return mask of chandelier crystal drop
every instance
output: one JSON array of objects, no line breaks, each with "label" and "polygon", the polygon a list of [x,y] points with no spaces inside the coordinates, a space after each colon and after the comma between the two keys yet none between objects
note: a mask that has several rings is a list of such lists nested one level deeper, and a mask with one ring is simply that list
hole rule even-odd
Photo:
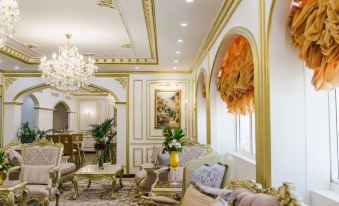
[{"label": "chandelier crystal drop", "polygon": [[62,90],[69,91],[74,91],[79,89],[80,87],[89,86],[95,77],[94,74],[97,70],[97,68],[94,64],[94,59],[90,58],[90,57],[85,60],[83,56],[79,54],[77,47],[71,46],[69,42],[72,34],[66,34],[67,41],[68,41],[67,45],[59,47],[59,52],[58,57],[55,53],[50,60],[45,57],[42,58],[38,69],[42,72],[41,79],[48,85],[55,87]]},{"label": "chandelier crystal drop", "polygon": [[0,0],[0,48],[4,47],[7,39],[7,36],[11,36],[14,32],[14,23],[15,23],[20,19],[18,5],[16,1],[14,0]]}]

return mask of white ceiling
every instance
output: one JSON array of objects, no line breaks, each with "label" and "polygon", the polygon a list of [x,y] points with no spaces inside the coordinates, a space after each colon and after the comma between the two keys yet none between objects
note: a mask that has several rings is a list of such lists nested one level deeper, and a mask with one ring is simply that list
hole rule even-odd
[{"label": "white ceiling", "polygon": [[[154,0],[154,8],[155,18],[153,18],[152,7],[153,0],[116,0],[118,7],[114,9],[97,5],[97,0],[60,0],[56,1],[36,0],[17,0],[21,14],[21,20],[15,24],[16,31],[12,38],[7,42],[8,46],[37,61],[42,56],[49,56],[54,52],[58,52],[58,46],[66,44],[65,33],[72,33],[71,44],[77,46],[81,53],[94,53],[99,62],[99,69],[117,71],[134,71],[137,65],[141,71],[150,71],[173,70],[173,66],[178,70],[188,70],[193,60],[224,0],[196,0],[192,3],[188,3],[184,0]],[[39,64],[29,64],[1,53],[0,58],[0,68],[6,70],[37,70]],[[150,17],[149,30],[145,19],[145,4],[149,6],[148,13]],[[38,46],[33,49],[27,48],[23,44],[34,44]],[[122,48],[122,44],[131,44],[134,48]],[[187,27],[180,27],[181,22],[188,23]],[[183,39],[184,43],[178,43],[177,39]],[[141,64],[132,63],[138,60]],[[144,63],[144,61],[152,62],[152,64]],[[182,54],[175,54],[179,50]],[[117,61],[123,61],[117,65]],[[177,59],[178,63],[173,62]]]}]

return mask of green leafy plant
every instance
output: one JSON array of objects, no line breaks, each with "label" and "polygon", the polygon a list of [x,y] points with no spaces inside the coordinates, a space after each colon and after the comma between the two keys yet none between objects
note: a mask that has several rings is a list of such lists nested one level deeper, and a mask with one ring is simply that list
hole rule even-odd
[{"label": "green leafy plant", "polygon": [[101,150],[105,149],[105,145],[111,143],[111,141],[114,135],[110,135],[111,132],[114,124],[114,122],[113,118],[109,119],[105,119],[101,124],[92,124],[91,127],[92,127],[91,132],[92,136],[94,139],[96,143],[95,145],[95,149],[97,149]]},{"label": "green leafy plant", "polygon": [[37,131],[33,129],[30,128],[29,123],[30,122],[24,122],[26,123],[22,123],[18,134],[18,137],[21,143],[31,143],[41,138],[42,138],[46,137],[49,132],[53,131],[53,129],[44,130],[40,130],[38,129]]},{"label": "green leafy plant", "polygon": [[7,171],[11,166],[9,162],[8,163],[8,159],[6,153],[4,151],[0,151],[0,171]]},{"label": "green leafy plant", "polygon": [[176,151],[181,152],[183,147],[185,143],[185,135],[186,137],[184,130],[180,128],[168,128],[168,127],[163,129],[163,135],[165,138],[164,142],[163,143],[163,148],[164,146],[163,152],[168,151],[168,152],[172,151]]}]

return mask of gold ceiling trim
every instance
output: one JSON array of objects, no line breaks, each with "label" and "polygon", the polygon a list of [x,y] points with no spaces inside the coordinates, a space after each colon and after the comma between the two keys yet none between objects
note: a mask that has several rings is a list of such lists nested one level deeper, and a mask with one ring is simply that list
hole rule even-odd
[{"label": "gold ceiling trim", "polygon": [[213,44],[214,44],[217,38],[234,13],[241,1],[242,0],[225,0],[216,17],[211,27],[202,44],[199,49],[198,53],[194,59],[190,69],[190,72],[197,68],[202,61],[203,60]]},{"label": "gold ceiling trim", "polygon": [[71,93],[71,95],[76,96],[108,96],[108,94],[106,93],[91,93],[93,94],[89,93]]},{"label": "gold ceiling trim", "polygon": [[103,7],[112,8],[110,9],[115,9],[117,8],[117,4],[116,0],[98,0],[97,5]]},{"label": "gold ceiling trim", "polygon": [[[143,7],[148,37],[151,55],[151,58],[99,58],[101,57],[95,59],[95,64],[108,64],[121,65],[119,64],[126,65],[158,65],[158,54],[157,37],[156,28],[155,11],[154,0],[142,0]],[[40,64],[40,58],[30,56],[22,51],[13,48],[8,46],[6,46],[0,49],[0,53],[2,53],[10,57],[27,64]]]}]

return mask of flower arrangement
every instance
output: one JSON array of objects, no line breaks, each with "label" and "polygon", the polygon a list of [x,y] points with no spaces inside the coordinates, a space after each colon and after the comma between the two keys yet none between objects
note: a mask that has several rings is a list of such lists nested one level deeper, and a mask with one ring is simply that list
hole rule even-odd
[{"label": "flower arrangement", "polygon": [[8,160],[7,155],[4,151],[0,151],[0,171],[5,172],[11,167],[11,166]]},{"label": "flower arrangement", "polygon": [[165,138],[164,142],[163,143],[163,152],[167,151],[170,152],[174,151],[179,152],[181,152],[184,144],[185,144],[185,135],[184,131],[180,128],[164,128],[163,131],[163,135]]},{"label": "flower arrangement", "polygon": [[113,138],[116,134],[116,131],[111,131],[113,130],[114,120],[112,119],[106,119],[100,124],[92,124],[91,127],[92,127],[91,132],[92,136],[96,142],[94,148],[97,150],[104,150],[106,146],[107,145],[113,143]]}]

